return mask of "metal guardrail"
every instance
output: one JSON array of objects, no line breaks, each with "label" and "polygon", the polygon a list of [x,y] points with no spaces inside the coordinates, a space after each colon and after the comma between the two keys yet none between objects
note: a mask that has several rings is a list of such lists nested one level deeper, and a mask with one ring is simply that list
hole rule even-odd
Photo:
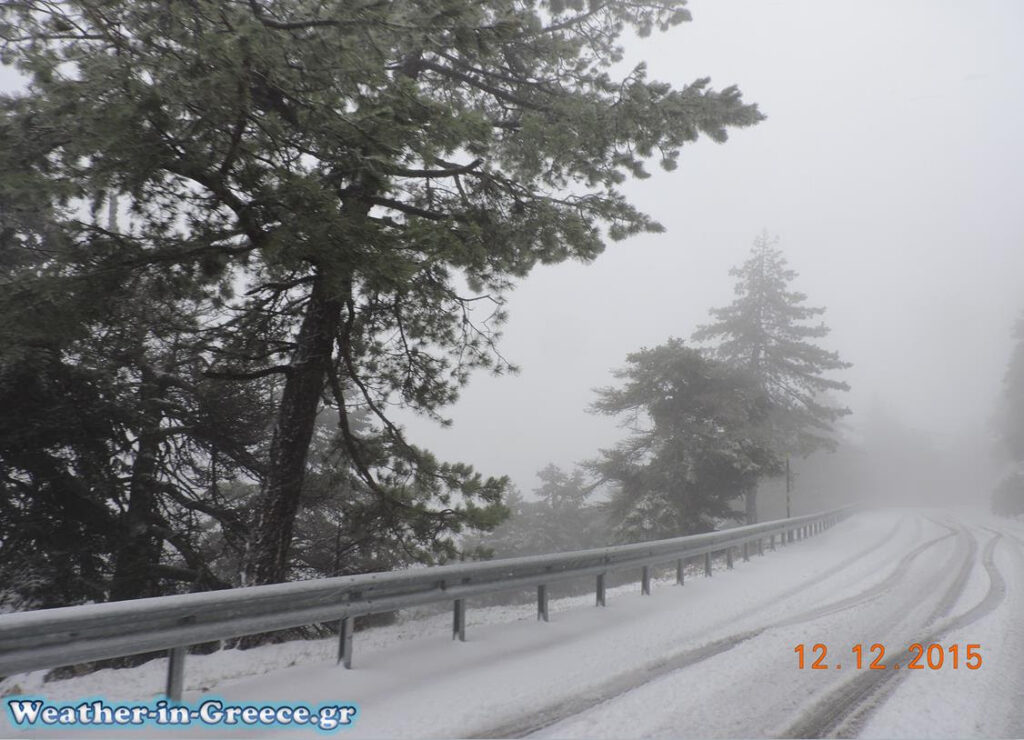
[{"label": "metal guardrail", "polygon": [[439,601],[454,601],[453,637],[465,641],[466,597],[536,586],[539,620],[548,620],[548,585],[585,575],[596,575],[596,604],[605,606],[605,576],[610,571],[641,568],[641,592],[649,595],[651,567],[677,561],[677,583],[683,583],[683,562],[704,554],[706,576],[711,574],[711,553],[724,551],[731,568],[733,548],[741,548],[746,560],[754,543],[762,555],[766,539],[774,550],[776,535],[783,544],[826,530],[847,515],[851,509],[840,510],[672,539],[571,552],[329,578],[308,581],[31,611],[0,616],[0,676],[161,650],[169,650],[167,696],[180,701],[185,655],[190,645],[323,622],[339,621],[339,662],[351,668],[353,618]]}]

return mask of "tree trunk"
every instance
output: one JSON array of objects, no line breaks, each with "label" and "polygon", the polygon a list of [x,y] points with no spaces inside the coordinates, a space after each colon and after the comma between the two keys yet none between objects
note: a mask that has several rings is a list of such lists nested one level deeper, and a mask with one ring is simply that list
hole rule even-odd
[{"label": "tree trunk", "polygon": [[754,524],[758,522],[756,501],[757,493],[757,484],[753,483],[744,493],[746,520],[747,525]]},{"label": "tree trunk", "polygon": [[164,391],[148,368],[143,368],[140,390],[140,406],[142,418],[138,432],[138,447],[133,465],[129,491],[128,507],[124,523],[124,533],[115,556],[115,566],[110,589],[110,600],[115,601],[142,598],[159,595],[159,585],[156,570],[160,560],[162,540],[152,532],[151,525],[156,503],[156,474],[159,453],[161,413],[154,405]]},{"label": "tree trunk", "polygon": [[278,583],[286,580],[294,520],[299,507],[308,453],[340,319],[341,301],[328,297],[324,277],[318,274],[314,280],[281,398],[271,443],[269,466],[257,513],[256,537],[253,558],[253,575],[256,584]]}]

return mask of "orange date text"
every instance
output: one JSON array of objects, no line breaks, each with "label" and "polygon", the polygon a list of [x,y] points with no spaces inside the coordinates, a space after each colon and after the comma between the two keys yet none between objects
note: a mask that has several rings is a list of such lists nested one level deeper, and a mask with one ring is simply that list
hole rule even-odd
[{"label": "orange date text", "polygon": [[949,645],[915,643],[895,654],[890,660],[886,661],[887,649],[882,643],[875,643],[869,646],[857,643],[844,654],[842,650],[831,651],[825,644],[817,643],[810,646],[800,643],[793,648],[798,657],[798,669],[825,670],[839,670],[843,669],[896,670],[902,669],[919,670],[959,669],[978,670],[982,665],[981,644]]}]

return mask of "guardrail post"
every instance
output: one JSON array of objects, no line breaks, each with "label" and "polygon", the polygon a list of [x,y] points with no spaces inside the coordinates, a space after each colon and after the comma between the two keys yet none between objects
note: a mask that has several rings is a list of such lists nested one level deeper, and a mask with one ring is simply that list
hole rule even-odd
[{"label": "guardrail post", "polygon": [[742,549],[742,555],[744,562],[749,562],[749,543],[745,542],[744,541]]},{"label": "guardrail post", "polygon": [[596,606],[602,607],[606,606],[605,573],[599,573],[596,578]]},{"label": "guardrail post", "polygon": [[466,618],[465,599],[456,599],[454,602],[453,617],[453,639],[457,639],[462,642],[466,641],[465,631],[466,625]]},{"label": "guardrail post", "polygon": [[763,537],[759,537],[761,538],[758,538],[758,546],[759,556],[763,557],[764,553]]},{"label": "guardrail post", "polygon": [[642,567],[641,588],[641,595],[650,595],[651,592],[650,587],[650,567],[646,565]]},{"label": "guardrail post", "polygon": [[705,555],[705,573],[706,577],[711,577],[712,573],[711,560],[711,553],[707,552]]},{"label": "guardrail post", "polygon": [[775,535],[771,533],[770,537],[769,546],[772,551],[776,550],[775,541]]},{"label": "guardrail post", "polygon": [[338,655],[337,662],[342,664],[347,669],[351,669],[352,664],[354,622],[354,617],[345,617],[339,620],[339,636]]},{"label": "guardrail post", "polygon": [[677,561],[677,569],[676,573],[677,585],[684,585],[684,560],[680,558]]},{"label": "guardrail post", "polygon": [[537,586],[537,619],[547,622],[549,621],[548,598],[547,586],[542,584]]},{"label": "guardrail post", "polygon": [[726,549],[726,560],[728,569],[733,569],[733,559],[732,548],[731,546]]},{"label": "guardrail post", "polygon": [[187,650],[187,646],[179,646],[173,648],[168,651],[168,669],[166,687],[166,695],[170,701],[180,702],[183,689],[183,680],[184,666]]}]

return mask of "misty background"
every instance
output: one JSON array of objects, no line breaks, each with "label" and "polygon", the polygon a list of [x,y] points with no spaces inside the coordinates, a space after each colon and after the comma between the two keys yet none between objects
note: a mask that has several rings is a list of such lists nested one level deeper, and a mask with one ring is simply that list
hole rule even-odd
[{"label": "misty background", "polygon": [[[403,416],[410,437],[445,458],[465,460],[486,474],[508,474],[525,495],[540,484],[535,473],[549,462],[568,468],[622,438],[613,419],[587,414],[596,387],[609,385],[628,353],[675,336],[687,339],[711,309],[732,302],[734,280],[727,271],[743,261],[761,230],[777,235],[809,305],[828,307],[823,320],[833,331],[820,343],[854,365],[836,376],[853,387],[836,399],[854,412],[839,424],[846,446],[795,464],[794,512],[808,511],[855,494],[873,501],[987,502],[998,470],[991,424],[1009,355],[1013,322],[1024,308],[1021,279],[1024,274],[1024,150],[1018,140],[1024,125],[1024,52],[1019,43],[1024,7],[1010,0],[969,4],[919,1],[851,5],[805,1],[693,0],[693,23],[627,43],[623,70],[645,60],[651,77],[680,85],[706,75],[718,89],[735,83],[768,117],[758,126],[732,132],[724,147],[705,139],[685,148],[677,171],[624,184],[626,196],[665,226],[667,231],[612,244],[594,263],[540,266],[511,293],[501,352],[522,369],[518,376],[476,375],[447,415],[455,423],[445,430],[426,419]],[[785,514],[778,484],[761,500],[762,517]]]},{"label": "misty background", "polygon": [[[717,89],[735,83],[768,117],[758,126],[730,132],[727,146],[704,139],[687,146],[675,173],[653,168],[650,179],[624,183],[626,196],[666,227],[666,231],[613,243],[596,262],[537,267],[509,296],[501,352],[522,370],[517,376],[475,375],[447,416],[455,422],[448,429],[413,414],[399,414],[412,440],[446,458],[467,461],[486,475],[507,475],[526,495],[539,484],[535,473],[550,462],[567,469],[621,439],[615,420],[586,413],[596,387],[607,386],[629,352],[689,334],[734,295],[729,269],[741,263],[761,230],[777,236],[810,306],[824,306],[831,335],[820,343],[854,365],[838,376],[853,387],[838,399],[853,411],[839,426],[845,446],[832,456],[820,452],[811,463],[795,461],[797,512],[852,495],[887,501],[896,491],[918,500],[986,502],[998,472],[991,422],[1010,351],[1010,329],[1024,306],[1019,280],[1024,273],[1024,150],[1018,140],[1024,125],[1024,53],[1017,35],[1024,22],[1024,6],[1009,0],[965,4],[919,0],[846,4],[803,1],[691,0],[692,22],[645,39],[629,38],[620,72],[645,61],[651,77],[680,86],[707,75]],[[20,87],[15,71],[1,67],[0,90]],[[779,514],[780,497],[763,498],[764,515]]]}]

